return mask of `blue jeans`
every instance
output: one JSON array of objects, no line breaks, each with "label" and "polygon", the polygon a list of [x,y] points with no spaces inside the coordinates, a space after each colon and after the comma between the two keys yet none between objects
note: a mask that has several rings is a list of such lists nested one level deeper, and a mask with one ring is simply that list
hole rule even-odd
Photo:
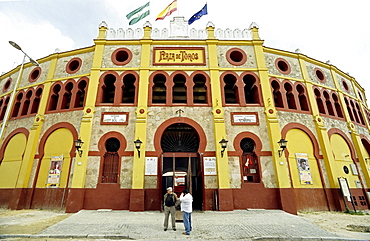
[{"label": "blue jeans", "polygon": [[183,221],[185,229],[185,232],[190,235],[190,231],[192,230],[191,217],[191,213],[183,212]]}]

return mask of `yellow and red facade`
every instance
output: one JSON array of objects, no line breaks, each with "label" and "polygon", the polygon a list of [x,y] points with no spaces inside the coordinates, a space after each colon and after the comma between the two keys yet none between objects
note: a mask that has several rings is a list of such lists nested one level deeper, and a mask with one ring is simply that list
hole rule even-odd
[{"label": "yellow and red facade", "polygon": [[[224,211],[249,208],[281,209],[289,212],[321,210],[369,209],[370,161],[369,112],[363,88],[353,78],[332,65],[318,61],[300,53],[294,53],[265,47],[258,33],[258,26],[250,25],[250,39],[218,39],[214,26],[210,25],[205,30],[205,39],[152,38],[154,30],[146,24],[139,39],[110,39],[106,37],[109,30],[102,24],[94,46],[61,53],[55,53],[38,60],[41,66],[36,68],[26,63],[13,105],[7,107],[19,67],[0,76],[0,118],[6,125],[0,148],[0,206],[13,209],[32,208],[64,208],[68,213],[84,209],[97,209],[106,208],[131,211],[160,210],[165,186],[185,185],[193,191],[196,209]],[[340,182],[345,179],[351,198],[342,196]],[[282,138],[288,141],[286,149],[282,150],[277,142]],[[79,139],[83,142],[80,152],[76,152],[74,141]],[[12,108],[10,120],[3,120],[6,108]],[[309,167],[308,171],[300,168],[301,158]],[[226,148],[221,145],[222,140],[228,140]],[[138,148],[133,143],[138,140],[142,143]],[[54,176],[57,183],[51,184]]]}]

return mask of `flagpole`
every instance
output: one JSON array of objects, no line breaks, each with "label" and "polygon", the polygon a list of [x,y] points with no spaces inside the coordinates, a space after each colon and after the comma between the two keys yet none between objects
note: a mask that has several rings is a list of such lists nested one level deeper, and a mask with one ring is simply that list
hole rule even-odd
[{"label": "flagpole", "polygon": [[209,21],[209,17],[208,6],[208,2],[206,0],[207,10],[207,24]]},{"label": "flagpole", "polygon": [[181,1],[177,0],[177,5],[178,17],[180,16],[180,12],[179,9],[180,9],[179,6],[179,2]]}]

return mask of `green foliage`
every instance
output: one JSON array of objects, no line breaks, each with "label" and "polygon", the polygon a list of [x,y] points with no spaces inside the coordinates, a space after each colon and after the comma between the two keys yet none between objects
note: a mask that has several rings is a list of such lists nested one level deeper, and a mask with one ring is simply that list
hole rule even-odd
[{"label": "green foliage", "polygon": [[365,212],[360,211],[356,211],[356,212],[353,210],[352,210],[347,209],[347,210],[343,212],[351,215],[369,215],[364,213]]}]

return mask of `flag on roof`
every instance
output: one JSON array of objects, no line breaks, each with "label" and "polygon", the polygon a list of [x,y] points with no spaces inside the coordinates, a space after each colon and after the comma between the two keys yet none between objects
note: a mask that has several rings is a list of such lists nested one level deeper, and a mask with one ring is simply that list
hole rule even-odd
[{"label": "flag on roof", "polygon": [[[129,25],[131,25],[135,24],[141,20],[146,17],[150,14],[150,10],[149,5],[150,7],[150,1],[148,2],[142,6],[132,11],[126,15],[126,17],[128,20],[131,19],[129,23]],[[137,14],[137,16],[133,18],[132,17]]]},{"label": "flag on roof", "polygon": [[177,10],[177,0],[175,0],[170,4],[157,16],[156,20],[162,20],[167,16],[171,15],[173,12]]},{"label": "flag on roof", "polygon": [[207,7],[207,2],[204,7],[198,12],[193,15],[188,21],[188,23],[189,25],[193,23],[195,21],[199,19],[204,15],[207,15],[208,14]]}]

